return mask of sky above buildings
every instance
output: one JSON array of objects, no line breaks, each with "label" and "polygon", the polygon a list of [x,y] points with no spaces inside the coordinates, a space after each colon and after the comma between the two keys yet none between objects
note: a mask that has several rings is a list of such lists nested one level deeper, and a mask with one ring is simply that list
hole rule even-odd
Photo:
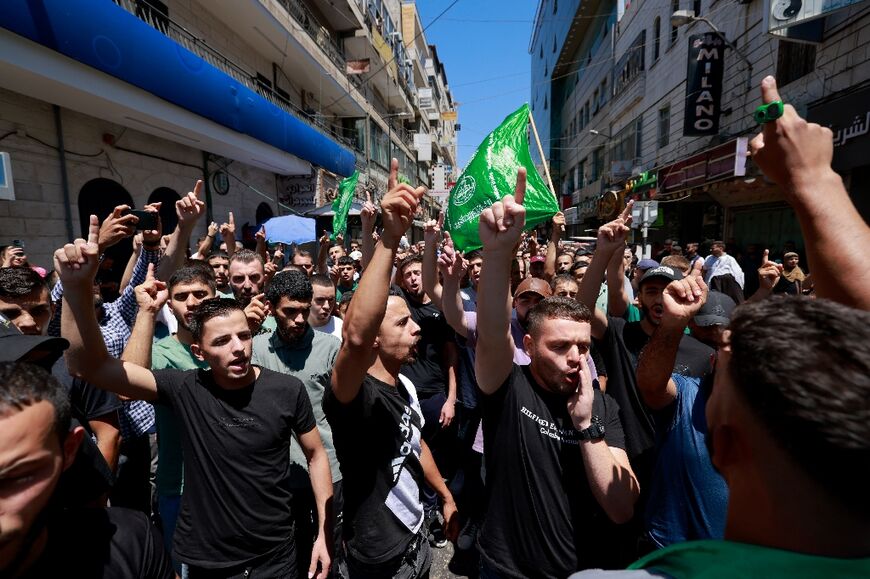
[{"label": "sky above buildings", "polygon": [[509,114],[530,99],[530,57],[528,49],[537,1],[533,0],[460,0],[439,18],[435,20],[455,0],[417,0],[417,6],[428,43],[436,45],[439,57],[445,67],[448,83],[454,99],[460,103],[458,109],[461,128],[458,138],[458,156],[460,168],[464,167],[482,140]]}]

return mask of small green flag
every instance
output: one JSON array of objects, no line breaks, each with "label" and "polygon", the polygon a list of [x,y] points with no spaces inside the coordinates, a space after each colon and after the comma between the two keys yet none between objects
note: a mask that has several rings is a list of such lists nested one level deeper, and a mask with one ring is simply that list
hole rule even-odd
[{"label": "small green flag", "polygon": [[528,104],[524,105],[507,117],[480,145],[457,182],[450,192],[446,210],[445,227],[459,250],[468,251],[482,247],[478,234],[479,218],[482,211],[506,195],[514,193],[517,170],[521,167],[527,168],[527,184],[524,203],[526,210],[526,231],[552,218],[559,210],[557,201],[535,168],[530,156],[527,129],[530,114]]},{"label": "small green flag", "polygon": [[352,175],[342,180],[339,184],[339,190],[333,202],[332,207],[334,213],[333,222],[333,240],[338,234],[345,235],[347,227],[347,219],[353,200],[354,194],[359,178],[359,172],[355,170]]}]

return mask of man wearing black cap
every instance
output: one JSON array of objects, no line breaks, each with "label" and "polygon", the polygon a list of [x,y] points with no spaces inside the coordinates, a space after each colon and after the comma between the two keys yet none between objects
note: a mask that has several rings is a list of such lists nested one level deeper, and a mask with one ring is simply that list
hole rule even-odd
[{"label": "man wearing black cap", "polygon": [[715,291],[710,291],[705,302],[694,316],[687,322],[693,337],[714,349],[718,349],[722,341],[723,333],[729,322],[732,312],[736,308],[736,304],[732,298],[726,294]]},{"label": "man wearing black cap", "polygon": [[645,538],[655,549],[690,540],[721,539],[724,533],[728,495],[726,482],[713,467],[706,444],[707,428],[705,409],[712,385],[712,374],[703,378],[682,376],[674,368],[687,323],[710,330],[707,335],[716,340],[721,334],[712,328],[728,325],[733,300],[727,310],[729,298],[717,292],[710,292],[700,276],[691,276],[670,282],[662,293],[662,313],[658,324],[639,358],[637,370],[637,386],[645,404],[651,409],[656,431],[656,460],[648,490],[649,496],[644,515]]},{"label": "man wearing black cap", "polygon": [[[644,317],[638,322],[629,322],[620,317],[611,316],[600,310],[593,310],[598,294],[598,284],[586,281],[603,279],[606,268],[616,254],[622,255],[631,220],[630,204],[618,218],[599,228],[596,249],[580,290],[579,300],[594,312],[592,322],[592,337],[598,340],[608,373],[608,393],[617,401],[621,409],[627,452],[645,494],[654,464],[655,426],[654,418],[639,393],[635,374],[638,358],[661,321],[663,312],[663,290],[673,281],[682,279],[682,273],[669,267],[661,266],[647,270],[639,282],[638,302]],[[681,375],[700,377],[709,372],[712,367],[713,350],[690,336],[682,335],[677,352],[675,366],[670,369]],[[693,275],[699,272],[697,267]]]}]

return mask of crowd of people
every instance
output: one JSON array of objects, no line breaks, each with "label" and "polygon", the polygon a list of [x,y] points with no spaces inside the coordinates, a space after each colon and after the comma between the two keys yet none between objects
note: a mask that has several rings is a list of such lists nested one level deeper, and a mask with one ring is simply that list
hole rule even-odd
[{"label": "crowd of people", "polygon": [[[0,292],[0,577],[215,578],[428,578],[434,551],[452,541],[464,574],[490,578],[870,576],[870,507],[864,487],[870,447],[870,272],[855,266],[843,247],[870,247],[870,232],[832,168],[832,132],[803,120],[787,105],[782,117],[765,125],[750,147],[756,164],[782,189],[801,224],[811,276],[804,273],[794,251],[773,262],[765,249],[754,272],[745,269],[715,240],[706,259],[694,241],[683,248],[673,241],[651,260],[629,244],[632,205],[599,229],[595,243],[569,243],[562,214],[554,215],[546,245],[525,231],[525,169],[518,170],[515,190],[481,212],[480,249],[461,253],[443,228],[443,218],[425,223],[423,243],[411,244],[406,237],[425,189],[397,182],[397,160],[378,208],[369,196],[362,209],[360,240],[321,237],[315,251],[269,244],[263,231],[250,249],[236,242],[233,214],[191,245],[192,234],[205,212],[200,183],[176,204],[177,228],[137,230],[137,217],[123,205],[101,220],[92,215],[86,236],[57,249],[50,272],[30,265],[20,241],[1,251]],[[101,282],[101,255],[127,236],[136,239],[124,279],[110,293]],[[779,99],[771,77],[761,83],[764,103]]]}]

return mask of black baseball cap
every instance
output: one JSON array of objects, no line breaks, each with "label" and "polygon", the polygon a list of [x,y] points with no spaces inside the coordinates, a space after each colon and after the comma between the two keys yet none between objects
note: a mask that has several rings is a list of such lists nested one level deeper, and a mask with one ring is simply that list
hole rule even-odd
[{"label": "black baseball cap", "polygon": [[710,291],[704,304],[696,314],[693,319],[696,325],[704,327],[716,325],[728,325],[730,321],[730,317],[733,311],[737,307],[735,301],[729,296],[721,292],[715,291]]},{"label": "black baseball cap", "polygon": [[42,364],[51,358],[49,366],[55,362],[69,346],[69,342],[65,338],[37,335],[23,335],[12,322],[0,317],[0,362],[11,362],[20,361],[32,353],[44,353],[44,357],[34,361]]},{"label": "black baseball cap", "polygon": [[667,266],[658,265],[660,266],[648,270],[644,274],[639,283],[641,285],[648,280],[652,278],[661,278],[673,281],[682,280],[684,276],[681,271]]}]

